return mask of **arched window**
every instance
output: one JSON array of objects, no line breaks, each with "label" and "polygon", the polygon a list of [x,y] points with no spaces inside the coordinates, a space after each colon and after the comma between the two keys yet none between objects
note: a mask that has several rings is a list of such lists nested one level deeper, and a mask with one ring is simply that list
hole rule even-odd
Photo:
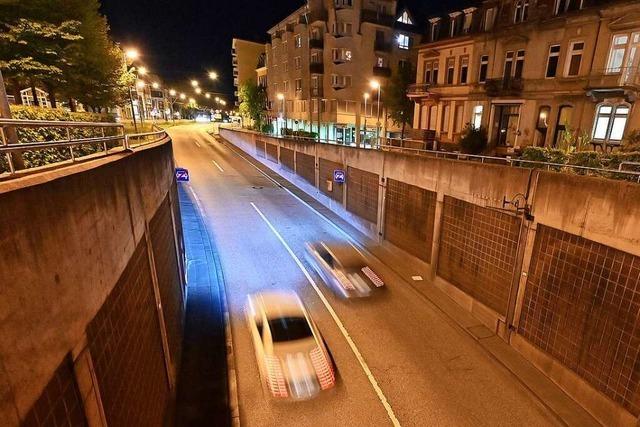
[{"label": "arched window", "polygon": [[594,140],[619,144],[623,139],[630,110],[629,106],[625,104],[614,105],[608,104],[602,104],[597,107],[595,121],[594,119],[593,138]]},{"label": "arched window", "polygon": [[518,23],[526,21],[528,17],[529,0],[516,0],[515,4],[514,23]]}]

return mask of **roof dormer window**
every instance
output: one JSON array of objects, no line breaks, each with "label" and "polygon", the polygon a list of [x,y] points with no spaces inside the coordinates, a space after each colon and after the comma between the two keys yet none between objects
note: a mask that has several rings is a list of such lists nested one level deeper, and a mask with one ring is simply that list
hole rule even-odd
[{"label": "roof dormer window", "polygon": [[413,25],[413,22],[410,17],[407,11],[408,10],[404,10],[402,14],[398,17],[397,22],[403,23],[404,24]]},{"label": "roof dormer window", "polygon": [[430,26],[430,41],[435,41],[439,38],[440,28],[440,23],[441,19],[437,17],[438,18],[433,18],[429,20]]},{"label": "roof dormer window", "polygon": [[450,26],[449,33],[450,37],[454,37],[455,36],[459,33],[460,21],[460,17],[462,14],[462,12],[453,12],[449,14],[450,18]]}]

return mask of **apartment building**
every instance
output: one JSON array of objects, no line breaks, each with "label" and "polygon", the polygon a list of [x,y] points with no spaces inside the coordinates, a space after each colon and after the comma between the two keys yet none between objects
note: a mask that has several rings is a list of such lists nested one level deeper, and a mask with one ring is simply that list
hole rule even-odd
[{"label": "apartment building", "polygon": [[591,136],[594,149],[610,149],[620,146],[627,131],[640,128],[640,108],[635,104],[640,88],[640,2],[628,0],[486,0],[474,6],[429,19],[425,43],[419,46],[417,79],[407,95],[415,101],[414,128],[435,130],[439,141],[455,143],[466,124],[487,128],[490,143],[496,145],[498,152],[508,153],[526,146],[556,146],[565,129]]},{"label": "apartment building", "polygon": [[236,106],[239,106],[238,90],[243,84],[251,80],[256,80],[256,71],[259,67],[259,63],[265,52],[265,44],[236,38],[232,39],[232,56],[234,93]]},{"label": "apartment building", "polygon": [[[371,89],[371,80],[379,81],[383,92],[387,80],[398,68],[410,62],[414,64],[417,52],[411,48],[421,41],[420,32],[409,10],[397,8],[397,1],[383,0],[310,0],[308,4],[295,11],[268,31],[271,39],[266,48],[268,92],[275,129],[285,128],[319,132],[322,139],[359,144],[364,136],[370,137],[376,132],[378,112],[384,117],[384,106],[377,103],[377,91]],[[364,93],[370,95],[365,110]]]}]

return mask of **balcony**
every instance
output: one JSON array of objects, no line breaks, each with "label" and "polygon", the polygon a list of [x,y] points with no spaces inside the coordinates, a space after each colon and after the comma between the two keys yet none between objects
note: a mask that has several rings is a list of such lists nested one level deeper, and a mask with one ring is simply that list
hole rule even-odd
[{"label": "balcony", "polygon": [[309,67],[311,75],[312,74],[324,74],[324,64],[322,63],[310,63]]},{"label": "balcony", "polygon": [[374,50],[377,52],[384,52],[388,53],[392,51],[392,44],[383,40],[376,40],[374,44]]},{"label": "balcony", "polygon": [[362,9],[361,20],[364,24],[364,22],[376,24],[384,26],[391,27],[395,20],[393,16],[389,15],[383,14],[377,11]]},{"label": "balcony", "polygon": [[408,87],[407,94],[408,98],[423,98],[432,96],[430,90],[434,85],[430,83],[420,83],[418,84],[413,84]]},{"label": "balcony", "polygon": [[520,78],[501,78],[499,79],[488,79],[484,85],[487,96],[491,97],[514,96],[520,96],[524,88],[524,81]]},{"label": "balcony", "polygon": [[376,77],[390,77],[391,75],[391,69],[388,67],[384,67],[374,66],[373,69],[373,75]]},{"label": "balcony", "polygon": [[640,93],[640,68],[636,67],[628,67],[612,70],[602,70],[592,73],[588,78],[587,88],[588,94],[598,100],[604,99],[605,97],[618,96],[626,98],[630,102],[634,100]]},{"label": "balcony", "polygon": [[311,96],[314,97],[322,97],[323,95],[323,89],[322,87],[319,87],[315,88],[311,88]]},{"label": "balcony", "polygon": [[324,43],[323,39],[313,39],[313,38],[309,40],[309,45],[311,49],[323,49],[324,45]]}]

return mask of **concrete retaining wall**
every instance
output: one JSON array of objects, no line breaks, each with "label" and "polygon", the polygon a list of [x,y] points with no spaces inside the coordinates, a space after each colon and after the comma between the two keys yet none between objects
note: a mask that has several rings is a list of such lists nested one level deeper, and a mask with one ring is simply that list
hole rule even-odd
[{"label": "concrete retaining wall", "polygon": [[[412,258],[430,274],[431,282],[472,313],[513,346],[584,406],[605,425],[635,425],[640,411],[640,327],[640,300],[636,305],[635,290],[640,284],[640,185],[619,181],[471,162],[409,156],[402,154],[268,137],[249,132],[221,129],[221,136],[256,158],[256,148],[264,143],[311,156],[315,159],[316,175],[315,186],[297,178],[296,171],[258,158],[264,164],[286,177],[369,236],[388,246],[383,224],[390,220],[385,210],[389,179],[402,183],[409,198],[395,202],[413,209],[420,205],[420,221],[433,221],[433,224],[413,224],[405,230],[418,229],[431,238],[431,250]],[[349,195],[349,177],[337,197],[327,197],[326,178],[318,174],[322,161],[330,161],[348,168],[356,168],[379,176],[378,218],[373,223],[346,210]],[[597,356],[561,359],[556,356],[562,352]],[[414,241],[404,247],[415,255],[421,248]],[[550,240],[554,235],[552,256],[542,249]],[[553,341],[559,333],[566,335],[566,341],[558,345]],[[558,289],[570,288],[576,295],[553,291]],[[575,259],[577,247],[586,259]],[[537,321],[520,323],[524,315]],[[429,196],[435,194],[435,214]],[[393,215],[407,216],[395,207]],[[580,271],[589,271],[590,277],[579,276]],[[540,270],[545,272],[545,279],[538,281]],[[615,348],[623,348],[625,353],[617,354]],[[546,231],[538,236],[539,225]],[[420,189],[429,191],[420,197]],[[451,205],[445,210],[445,198]],[[607,344],[596,349],[597,342]],[[393,230],[396,236],[404,230]],[[599,368],[592,366],[597,359]]]},{"label": "concrete retaining wall", "polygon": [[[173,174],[172,143],[168,140],[133,153],[122,154],[0,183],[0,402],[0,418],[6,426],[17,425],[33,413],[34,403],[51,402],[42,391],[69,357],[77,372],[77,385],[84,401],[86,414],[92,424],[105,421],[102,403],[96,399],[98,381],[92,368],[98,357],[111,357],[112,348],[88,348],[87,328],[101,310],[114,288],[131,264],[136,249],[143,251],[149,277],[122,285],[133,290],[142,283],[151,283],[153,321],[162,334],[161,358],[167,366],[161,377],[170,389],[175,371],[168,349],[166,320],[157,303],[172,307],[171,321],[181,323],[178,307],[183,301],[161,301],[158,283],[178,289],[178,293],[165,291],[169,295],[181,295],[183,286],[180,260],[174,259],[172,272],[164,266],[159,278],[153,262],[153,250],[162,250],[161,259],[166,263],[168,255],[182,257],[175,230],[166,215],[179,222]],[[166,210],[161,232],[169,235],[160,240],[171,248],[152,248],[149,223],[162,208]],[[126,337],[129,331],[109,322],[112,333]],[[126,370],[134,366],[120,366],[112,369]],[[38,415],[41,422],[44,410],[40,408]],[[134,323],[131,327],[145,327]],[[123,370],[115,375],[126,375]]]}]

